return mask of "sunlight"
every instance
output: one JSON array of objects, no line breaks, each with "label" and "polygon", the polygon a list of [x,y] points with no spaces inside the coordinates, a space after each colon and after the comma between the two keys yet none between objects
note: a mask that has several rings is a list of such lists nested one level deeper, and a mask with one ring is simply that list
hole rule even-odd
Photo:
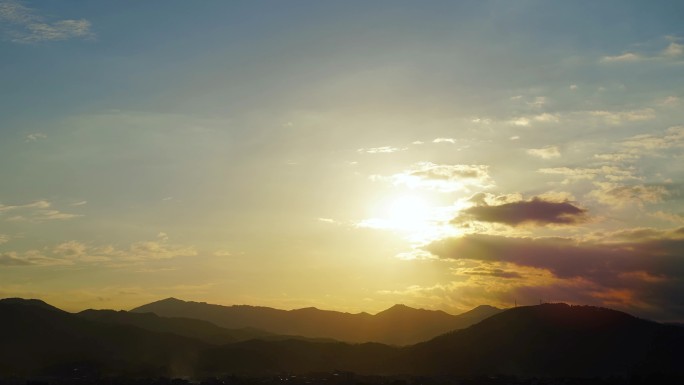
[{"label": "sunlight", "polygon": [[428,219],[430,211],[430,207],[423,198],[415,196],[408,195],[397,198],[390,202],[387,208],[388,214],[388,219],[394,223],[397,228],[410,228],[418,225]]},{"label": "sunlight", "polygon": [[[449,220],[454,217],[454,206],[440,206],[422,196],[411,194],[394,196],[384,200],[375,206],[375,217],[363,220],[356,226],[384,230],[397,232],[405,239],[412,243],[415,248],[446,236],[452,236],[460,234],[459,230],[448,224]],[[414,259],[419,257],[420,250],[416,249],[410,252],[402,254],[402,259]]]}]

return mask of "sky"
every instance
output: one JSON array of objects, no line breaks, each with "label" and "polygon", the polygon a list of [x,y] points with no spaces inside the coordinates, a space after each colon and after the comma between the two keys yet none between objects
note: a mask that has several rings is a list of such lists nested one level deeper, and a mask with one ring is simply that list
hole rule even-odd
[{"label": "sky", "polygon": [[684,9],[682,1],[210,1],[54,1],[0,0],[0,297],[39,298],[69,311],[97,308],[127,309],[168,297],[222,304],[247,304],[289,309],[312,306],[333,310],[374,313],[398,303],[457,314],[483,303],[501,307],[551,302],[605,306],[659,321],[684,321]]}]

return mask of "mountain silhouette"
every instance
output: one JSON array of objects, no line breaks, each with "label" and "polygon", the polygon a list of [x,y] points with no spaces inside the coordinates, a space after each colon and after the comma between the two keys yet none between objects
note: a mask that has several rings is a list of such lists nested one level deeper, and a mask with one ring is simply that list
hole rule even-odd
[{"label": "mountain silhouette", "polygon": [[165,317],[182,317],[199,319],[211,322],[219,326],[232,329],[250,327],[281,335],[299,335],[314,338],[327,338],[349,342],[376,342],[393,345],[408,345],[428,340],[446,332],[467,327],[501,311],[491,306],[482,306],[460,315],[451,315],[444,312],[412,308],[404,305],[396,305],[375,315],[364,313],[352,314],[318,309],[312,307],[287,311],[265,307],[258,307],[243,305],[225,306],[208,304],[201,302],[188,302],[173,298],[169,298],[132,309],[131,312],[143,313],[148,312]]},{"label": "mountain silhouette", "polygon": [[205,349],[207,345],[197,340],[166,333],[153,333],[136,327],[95,322],[58,309],[38,300],[23,300],[14,298],[0,301],[0,374],[7,376],[53,375],[60,376],[73,375],[75,370],[99,373],[135,375],[168,375],[192,373],[199,351]]},{"label": "mountain silhouette", "polygon": [[130,325],[153,332],[170,333],[186,337],[195,338],[207,343],[219,345],[255,339],[270,341],[290,339],[297,339],[322,342],[331,341],[330,339],[318,339],[287,335],[279,335],[248,327],[239,329],[228,329],[217,326],[210,322],[196,319],[175,317],[161,317],[153,313],[138,313],[122,311],[88,309],[77,314],[81,317],[96,321],[112,324]]},{"label": "mountain silhouette", "polygon": [[161,317],[152,313],[133,313],[124,311],[104,310],[97,310],[89,309],[78,313],[80,317],[101,322],[112,324],[118,324],[135,326],[139,328],[155,332],[170,333],[187,337],[196,338],[208,343],[215,344],[224,344],[252,339],[265,338],[273,334],[249,328],[239,329],[227,329],[219,327],[209,322],[195,319],[185,318],[173,318]]},{"label": "mountain silhouette", "polygon": [[[300,373],[345,371],[363,374],[436,376],[449,375],[464,376],[497,375],[576,377],[647,375],[684,376],[684,329],[678,326],[666,325],[636,318],[628,314],[604,308],[550,304],[508,309],[467,328],[450,332],[425,342],[403,347],[372,343],[357,344],[290,339],[272,340],[255,339],[224,344],[206,343],[204,339],[225,329],[196,320],[165,319],[147,314],[88,311],[77,314],[68,313],[37,300],[8,299],[0,302],[0,379],[12,376],[50,375],[73,378],[75,374],[140,376],[218,376],[232,373],[266,375],[280,373]],[[396,320],[399,313],[411,322],[411,314],[421,314],[419,309],[408,310],[399,305],[373,316]],[[309,313],[325,318],[330,314],[313,309],[300,309],[297,313]],[[191,337],[176,334],[195,328],[202,331]],[[144,324],[142,328],[124,323],[131,319]]]},{"label": "mountain silhouette", "polygon": [[418,373],[443,374],[477,374],[492,373],[518,375],[571,376],[627,375],[637,373],[682,373],[681,362],[684,362],[684,329],[640,319],[619,311],[588,306],[571,306],[564,304],[545,304],[537,306],[521,307],[510,309],[463,330],[452,332],[409,348],[401,364]]}]

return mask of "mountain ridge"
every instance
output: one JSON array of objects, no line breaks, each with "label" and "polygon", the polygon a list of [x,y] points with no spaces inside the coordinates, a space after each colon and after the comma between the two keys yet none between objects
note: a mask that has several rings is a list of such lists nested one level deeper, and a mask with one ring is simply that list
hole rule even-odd
[{"label": "mountain ridge", "polygon": [[181,300],[172,297],[130,309],[134,313],[150,312],[162,316],[192,318],[208,321],[222,327],[230,329],[250,327],[282,335],[299,335],[311,338],[327,338],[354,343],[375,342],[402,346],[421,342],[452,330],[466,327],[503,310],[488,306],[475,308],[461,315],[452,315],[440,310],[417,309],[398,304],[373,315],[368,313],[350,313],[319,309],[312,307],[288,310],[284,310],[261,306],[235,305],[228,306]]},{"label": "mountain ridge", "polygon": [[548,304],[508,309],[469,327],[444,334],[424,342],[400,348],[377,343],[356,344],[289,339],[275,340],[250,340],[218,345],[169,333],[154,332],[130,325],[114,325],[63,311],[55,311],[40,301],[16,301],[0,301],[0,377],[45,375],[72,376],[75,370],[93,375],[160,376],[213,376],[229,373],[251,375],[268,375],[280,373],[303,374],[317,372],[342,371],[377,375],[455,376],[509,375],[532,377],[577,377],[654,375],[684,377],[684,328],[641,319],[612,309],[560,304]]}]

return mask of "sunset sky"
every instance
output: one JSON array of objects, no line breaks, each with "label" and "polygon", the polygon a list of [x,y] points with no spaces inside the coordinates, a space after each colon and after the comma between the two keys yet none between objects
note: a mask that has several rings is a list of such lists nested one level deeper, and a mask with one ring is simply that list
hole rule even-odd
[{"label": "sunset sky", "polygon": [[684,1],[36,1],[0,0],[0,297],[34,297],[71,311],[93,308],[127,309],[167,297],[223,304],[253,304],[288,309],[311,306],[335,310],[375,313],[397,303],[458,313],[482,304],[505,307],[542,301],[600,305],[659,320],[684,320]]}]

